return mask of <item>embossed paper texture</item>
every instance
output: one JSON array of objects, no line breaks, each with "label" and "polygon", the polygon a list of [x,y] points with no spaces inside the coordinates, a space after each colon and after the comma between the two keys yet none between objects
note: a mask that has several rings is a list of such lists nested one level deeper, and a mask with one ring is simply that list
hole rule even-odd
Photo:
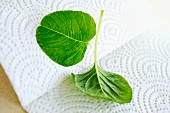
[{"label": "embossed paper texture", "polygon": [[118,104],[100,99],[94,99],[82,93],[79,89],[75,87],[73,82],[70,77],[63,77],[61,82],[53,89],[46,93],[42,96],[35,100],[26,107],[26,110],[32,113],[36,112],[35,113],[39,112],[44,113],[92,113],[90,112],[97,113],[170,113],[170,70],[170,34],[161,34],[154,32],[147,32],[140,35],[118,49],[112,52],[98,61],[101,67],[108,71],[121,74],[127,79],[131,86],[133,90],[133,98],[131,102],[127,104]]},{"label": "embossed paper texture", "polygon": [[[43,0],[3,0],[0,5],[0,61],[8,76],[23,107],[27,109],[28,112],[37,112],[41,111],[42,113],[53,112],[58,112],[60,113],[65,111],[72,112],[77,108],[78,112],[92,110],[95,112],[104,110],[110,102],[103,102],[103,100],[94,100],[84,95],[75,88],[69,79],[66,78],[71,72],[78,73],[82,72],[88,69],[88,67],[92,65],[93,61],[93,54],[94,38],[90,43],[86,52],[86,54],[82,62],[72,67],[63,67],[50,60],[42,51],[39,47],[36,41],[35,34],[36,28],[39,24],[41,20],[46,14],[59,10],[81,10],[90,14],[94,17],[95,21],[98,22],[100,10],[104,8],[105,12],[99,39],[98,59],[102,59],[100,61],[102,66],[110,71],[114,71],[121,74],[129,80],[135,91],[142,82],[137,85],[138,81],[135,82],[133,77],[139,77],[140,71],[145,69],[143,66],[136,69],[136,65],[130,62],[134,56],[129,56],[127,61],[123,56],[130,51],[132,52],[136,50],[133,44],[125,51],[120,52],[115,58],[119,58],[114,60],[110,56],[111,54],[107,55],[134,37],[143,32],[151,25],[153,21],[150,16],[155,16],[151,10],[149,10],[145,13],[139,13],[143,7],[149,7],[140,1],[132,3],[131,0],[120,0],[122,1],[114,0],[55,0],[51,1]],[[153,102],[148,102],[138,95],[134,96],[135,98],[140,97],[136,100],[134,99],[135,103],[132,102],[125,107],[126,105],[119,106],[118,104],[113,103],[112,105],[126,109],[136,108],[137,111],[148,109],[148,104]],[[169,54],[169,49],[162,49],[161,51],[166,53]],[[164,73],[162,71],[162,76],[166,75],[168,78],[168,72]],[[117,61],[120,57],[124,61],[120,60],[120,66]],[[113,70],[112,66],[117,66],[116,69],[120,71]],[[110,61],[111,67],[106,63]],[[153,59],[153,63],[159,63],[160,61],[156,62]],[[133,42],[135,47],[137,42]],[[133,54],[135,55],[140,56],[140,54]],[[164,70],[168,69],[167,65]],[[125,71],[129,73],[121,73]],[[84,97],[83,101],[80,97]],[[72,97],[79,97],[77,98],[69,98]],[[152,96],[147,97],[152,99]],[[164,110],[170,109],[168,107]],[[65,98],[66,95],[69,99]],[[74,91],[71,93],[68,91]],[[102,106],[106,106],[103,109]],[[138,70],[134,72],[133,70]]]}]

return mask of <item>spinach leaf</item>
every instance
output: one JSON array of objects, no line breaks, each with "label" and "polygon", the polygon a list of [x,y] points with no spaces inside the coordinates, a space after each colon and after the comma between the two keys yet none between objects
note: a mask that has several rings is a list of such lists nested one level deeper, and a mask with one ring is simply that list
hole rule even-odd
[{"label": "spinach leaf", "polygon": [[75,84],[78,88],[86,94],[92,97],[105,99],[108,100],[116,102],[121,104],[130,102],[132,98],[132,90],[127,81],[121,76],[120,75],[105,71],[98,66],[97,63],[96,56],[97,58],[97,47],[98,37],[101,25],[103,15],[104,11],[101,11],[100,19],[97,34],[96,33],[95,47],[94,60],[95,62],[93,67],[92,68],[92,69],[85,73],[76,75],[72,73],[73,74],[71,74]]},{"label": "spinach leaf", "polygon": [[94,19],[88,14],[81,11],[71,11],[67,10],[69,11],[57,11],[47,15],[42,19],[41,24],[37,29],[36,31],[36,35],[37,41],[42,50],[46,53],[47,56],[55,62],[63,66],[71,66],[76,64],[80,62],[83,58],[89,42],[94,36],[96,33],[96,25]]},{"label": "spinach leaf", "polygon": [[108,100],[119,103],[127,103],[131,101],[132,97],[132,90],[127,81],[121,76],[120,75],[109,72],[106,71],[100,68],[97,64],[97,49],[98,37],[101,25],[104,12],[103,9],[101,12],[97,33],[96,32],[96,25],[93,18],[88,14],[80,11],[57,11],[47,15],[42,19],[41,24],[37,29],[36,34],[37,41],[42,50],[55,62],[63,66],[71,66],[76,64],[82,60],[83,58],[89,42],[94,36],[96,33],[95,45],[94,56],[94,65],[91,70],[85,73],[76,75],[72,73],[72,77],[76,86],[82,91],[86,94],[92,97],[106,99],[104,100]]},{"label": "spinach leaf", "polygon": [[95,64],[92,69],[87,72],[82,74],[78,74],[76,75],[72,73],[72,77],[74,81],[76,86],[82,91],[86,94],[92,97],[99,98],[101,98],[107,100],[113,101],[119,103],[127,103],[131,101],[132,97],[132,90],[127,81],[121,76],[120,75],[105,71],[99,67],[97,67],[96,69]]}]

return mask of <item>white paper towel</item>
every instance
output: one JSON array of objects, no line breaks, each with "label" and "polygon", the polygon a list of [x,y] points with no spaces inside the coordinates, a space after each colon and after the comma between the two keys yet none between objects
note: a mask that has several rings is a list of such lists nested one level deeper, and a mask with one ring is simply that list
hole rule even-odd
[{"label": "white paper towel", "polygon": [[[82,62],[74,66],[65,68],[51,61],[41,50],[36,42],[35,35],[36,28],[39,24],[42,18],[47,14],[57,10],[81,10],[90,14],[94,17],[95,21],[98,22],[100,12],[101,8],[105,10],[105,13],[103,21],[100,35],[99,40],[98,59],[102,58],[107,54],[119,47],[132,38],[146,30],[153,22],[154,13],[145,3],[139,0],[136,2],[132,0],[126,1],[128,0],[80,0],[55,0],[51,1],[43,0],[17,0],[13,1],[5,0],[1,1],[0,8],[0,61],[8,76],[20,100],[23,107],[27,109],[28,112],[34,112],[34,109],[37,110],[42,107],[42,109],[51,109],[46,106],[37,106],[38,108],[31,107],[32,102],[36,102],[36,99],[40,97],[44,97],[44,94],[53,91],[53,88],[59,87],[61,83],[59,82],[61,81],[72,72],[76,73],[84,71],[89,66],[93,63],[93,54],[94,38],[90,43],[87,50],[86,55]],[[141,13],[144,6],[146,11],[147,7],[149,9],[145,13]],[[53,103],[45,103],[45,105],[51,104]],[[55,109],[56,110],[60,109],[57,106]],[[45,113],[47,111],[41,111]],[[45,101],[44,99],[41,101]]]},{"label": "white paper towel", "polygon": [[99,62],[100,66],[106,70],[111,72],[118,73],[124,76],[128,81],[133,90],[133,97],[131,102],[127,104],[118,104],[100,99],[94,99],[82,93],[79,89],[75,87],[73,82],[70,77],[63,77],[62,81],[56,87],[32,102],[25,109],[31,113],[169,113],[170,111],[170,70],[170,34],[160,34],[154,31],[155,32],[147,32],[140,35],[118,49],[112,52],[106,56],[102,58]]}]

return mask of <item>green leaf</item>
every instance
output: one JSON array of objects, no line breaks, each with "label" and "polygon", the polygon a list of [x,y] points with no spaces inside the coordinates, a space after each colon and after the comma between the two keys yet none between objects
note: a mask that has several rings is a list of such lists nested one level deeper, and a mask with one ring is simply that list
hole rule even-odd
[{"label": "green leaf", "polygon": [[102,70],[97,64],[97,46],[100,28],[101,27],[102,19],[104,13],[103,9],[101,12],[97,33],[96,32],[96,25],[94,20],[89,14],[79,11],[57,11],[47,15],[43,18],[40,25],[37,29],[36,31],[36,35],[37,41],[42,50],[46,53],[47,56],[55,62],[63,66],[71,66],[80,62],[83,58],[89,42],[94,36],[96,34],[95,46],[94,53],[94,65],[92,69],[87,72],[83,74],[77,74],[79,75],[72,74],[72,77],[74,81],[76,86],[86,94],[93,97],[97,98],[101,98],[115,102],[120,103],[127,103],[131,101],[132,97],[132,90],[128,83],[122,76]]},{"label": "green leaf", "polygon": [[95,64],[90,71],[87,72],[82,74],[78,74],[76,75],[72,73],[72,77],[76,86],[83,92],[88,95],[92,97],[99,98],[100,98],[111,101],[116,102],[121,104],[130,102],[132,98],[132,90],[127,81],[121,76],[120,75],[105,71],[98,66],[96,70]]},{"label": "green leaf", "polygon": [[45,52],[47,56],[55,62],[63,66],[71,66],[75,64],[76,64],[82,60],[85,54],[86,49],[89,42],[94,36],[96,33],[96,25],[94,19],[88,14],[81,11],[71,11],[67,10],[69,11],[57,11],[47,15],[42,19],[41,24],[37,29],[36,31],[36,35],[37,41],[42,50]]}]

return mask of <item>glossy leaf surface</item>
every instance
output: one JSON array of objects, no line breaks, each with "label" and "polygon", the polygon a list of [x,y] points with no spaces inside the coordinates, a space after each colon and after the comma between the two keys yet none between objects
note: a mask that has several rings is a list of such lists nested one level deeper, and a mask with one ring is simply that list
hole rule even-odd
[{"label": "glossy leaf surface", "polygon": [[63,66],[71,66],[76,64],[82,60],[84,56],[88,44],[91,39],[95,36],[96,32],[96,25],[94,19],[88,14],[81,11],[57,11],[52,13],[45,16],[42,20],[39,27],[38,27],[36,31],[36,35],[37,41],[42,50],[46,53],[47,56],[55,62]]}]

